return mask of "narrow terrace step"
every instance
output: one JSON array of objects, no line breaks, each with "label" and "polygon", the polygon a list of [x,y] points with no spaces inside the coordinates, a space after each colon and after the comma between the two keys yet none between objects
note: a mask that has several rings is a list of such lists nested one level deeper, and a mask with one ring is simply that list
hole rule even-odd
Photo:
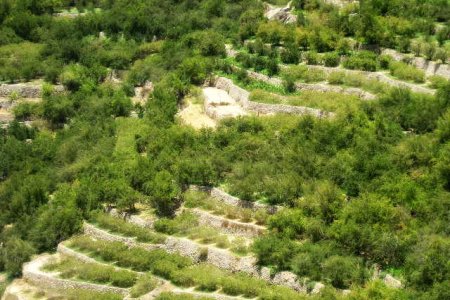
[{"label": "narrow terrace step", "polygon": [[54,273],[45,272],[41,270],[45,265],[54,261],[58,258],[58,255],[43,254],[30,262],[25,264],[23,268],[23,278],[30,283],[43,288],[65,290],[71,289],[72,290],[88,290],[103,293],[112,293],[124,296],[129,295],[129,289],[115,287],[91,283],[57,278]]},{"label": "narrow terrace step", "polygon": [[250,223],[247,223],[235,220],[232,220],[222,216],[219,216],[198,208],[192,208],[191,211],[198,216],[199,224],[213,227],[225,233],[244,237],[249,238],[253,238],[261,235],[266,232],[266,227]]}]

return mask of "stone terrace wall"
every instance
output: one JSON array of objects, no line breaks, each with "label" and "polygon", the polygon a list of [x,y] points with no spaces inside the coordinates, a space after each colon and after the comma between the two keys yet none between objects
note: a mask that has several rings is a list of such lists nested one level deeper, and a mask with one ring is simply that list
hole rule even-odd
[{"label": "stone terrace wall", "polygon": [[[286,286],[300,292],[306,292],[306,288],[304,284],[300,282],[295,274],[290,272],[281,272],[271,276],[270,269],[266,267],[259,268],[257,265],[257,260],[254,256],[240,257],[235,255],[227,250],[200,244],[188,239],[169,236],[162,245],[153,245],[159,248],[165,250],[170,253],[176,253],[190,258],[196,262],[205,262],[213,265],[219,268],[233,272],[242,272],[259,278],[274,284]],[[93,237],[110,241],[117,241],[123,238],[118,236],[115,238],[110,234],[89,224],[85,224],[84,228],[85,233]],[[140,245],[132,239],[129,239],[127,243],[130,247],[135,247]]]},{"label": "stone terrace wall", "polygon": [[315,70],[319,70],[324,72],[329,75],[334,72],[342,72],[346,74],[353,75],[361,75],[369,79],[376,80],[394,87],[399,87],[408,88],[412,91],[418,93],[430,94],[433,95],[436,91],[421,85],[405,82],[391,78],[387,75],[383,73],[379,72],[373,72],[354,70],[350,70],[338,67],[328,67],[316,65],[307,65],[308,69]]},{"label": "stone terrace wall", "polygon": [[223,202],[228,205],[238,207],[249,208],[253,210],[257,210],[261,209],[266,210],[270,213],[274,213],[281,209],[281,206],[275,206],[269,205],[262,203],[242,200],[227,193],[219,188],[215,187],[211,187],[191,185],[190,188],[192,190],[200,190],[209,193],[211,197],[215,199]]},{"label": "stone terrace wall", "polygon": [[207,212],[200,209],[191,209],[198,217],[199,224],[213,227],[218,228],[224,233],[236,235],[251,238],[259,236],[265,232],[265,228],[258,225],[231,220],[224,217],[218,216]]},{"label": "stone terrace wall", "polygon": [[333,113],[325,112],[321,110],[307,107],[285,105],[281,104],[268,104],[255,102],[249,100],[249,92],[235,85],[230,79],[222,77],[218,77],[214,82],[214,86],[227,92],[233,98],[246,110],[252,111],[257,113],[266,114],[274,114],[281,113],[286,114],[303,115],[307,114],[312,115],[319,118],[326,117],[332,117],[335,115]]},{"label": "stone terrace wall", "polygon": [[84,282],[75,281],[64,279],[57,278],[48,273],[41,271],[41,268],[48,263],[49,263],[56,257],[48,255],[43,255],[28,263],[24,265],[23,270],[23,278],[27,281],[37,286],[52,289],[66,290],[67,289],[76,289],[89,290],[102,293],[108,292],[109,293],[113,293],[125,296],[129,294],[129,290],[127,289],[115,287]]},{"label": "stone terrace wall", "polygon": [[[18,84],[0,84],[0,97],[7,98],[13,93],[17,93],[18,96],[25,98],[38,98],[42,97],[42,85],[38,84],[24,84],[20,83]],[[59,93],[64,91],[64,87],[61,85],[57,85],[53,87],[55,92]]]},{"label": "stone terrace wall", "polygon": [[[412,65],[420,69],[424,70],[427,76],[438,75],[450,80],[450,66],[448,63],[444,64],[428,60],[422,57],[412,57],[411,60]],[[392,49],[383,49],[382,54],[391,56],[395,61],[401,61],[405,59],[407,55],[398,52]]]},{"label": "stone terrace wall", "polygon": [[[322,84],[318,83],[314,84],[302,83],[299,82],[295,84],[296,89],[300,91],[305,90],[321,92],[331,92],[340,93],[357,96],[364,100],[375,100],[376,96],[368,92],[358,88],[345,88],[337,86],[326,84]],[[272,77],[253,71],[247,70],[248,77],[255,80],[264,82],[273,85],[278,86],[282,86],[282,81],[280,78]]]}]

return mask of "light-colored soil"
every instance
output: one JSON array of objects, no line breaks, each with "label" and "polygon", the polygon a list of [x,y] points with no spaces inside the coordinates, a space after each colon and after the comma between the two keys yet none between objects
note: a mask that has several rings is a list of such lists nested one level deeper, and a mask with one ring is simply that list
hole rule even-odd
[{"label": "light-colored soil", "polygon": [[204,107],[207,115],[213,119],[220,120],[226,118],[234,118],[247,115],[247,113],[236,101],[233,97],[232,97],[224,90],[212,87],[207,87],[202,90],[203,94],[205,103]]},{"label": "light-colored soil", "polygon": [[65,299],[54,291],[44,290],[27,282],[23,279],[16,279],[8,286],[1,300],[32,300]]},{"label": "light-colored soil", "polygon": [[217,124],[216,125],[216,121],[209,117],[204,111],[202,104],[193,103],[188,97],[185,101],[185,106],[178,114],[178,116],[183,123],[191,126],[196,129],[209,128],[215,128]]},{"label": "light-colored soil", "polygon": [[0,123],[3,122],[10,122],[14,120],[14,115],[10,112],[4,109],[0,109]]}]

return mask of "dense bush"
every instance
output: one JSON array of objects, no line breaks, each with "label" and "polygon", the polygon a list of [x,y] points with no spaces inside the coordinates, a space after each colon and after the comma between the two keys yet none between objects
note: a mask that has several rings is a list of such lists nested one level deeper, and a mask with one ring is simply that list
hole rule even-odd
[{"label": "dense bush", "polygon": [[323,57],[324,65],[327,67],[337,67],[340,63],[340,57],[337,53],[333,52],[329,53],[326,53]]},{"label": "dense bush", "polygon": [[415,82],[416,83],[423,83],[425,80],[425,75],[424,71],[418,69],[410,65],[406,64],[402,62],[391,62],[389,65],[390,72],[392,76],[396,77],[402,80],[411,81]]},{"label": "dense bush", "polygon": [[346,58],[343,62],[343,66],[348,69],[357,70],[369,71],[373,72],[377,70],[378,65],[376,56],[374,53],[367,51],[360,51]]}]

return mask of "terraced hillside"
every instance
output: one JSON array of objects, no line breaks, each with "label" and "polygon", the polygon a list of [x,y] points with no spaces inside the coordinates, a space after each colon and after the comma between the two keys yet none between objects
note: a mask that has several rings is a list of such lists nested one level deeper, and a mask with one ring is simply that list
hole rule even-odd
[{"label": "terraced hillside", "polygon": [[450,203],[450,2],[445,0],[264,0],[115,0],[52,1],[0,0],[0,299],[5,300],[87,300],[138,299],[179,300],[206,299],[229,300],[391,300],[404,299],[433,300],[450,299],[450,242],[448,226]]}]

